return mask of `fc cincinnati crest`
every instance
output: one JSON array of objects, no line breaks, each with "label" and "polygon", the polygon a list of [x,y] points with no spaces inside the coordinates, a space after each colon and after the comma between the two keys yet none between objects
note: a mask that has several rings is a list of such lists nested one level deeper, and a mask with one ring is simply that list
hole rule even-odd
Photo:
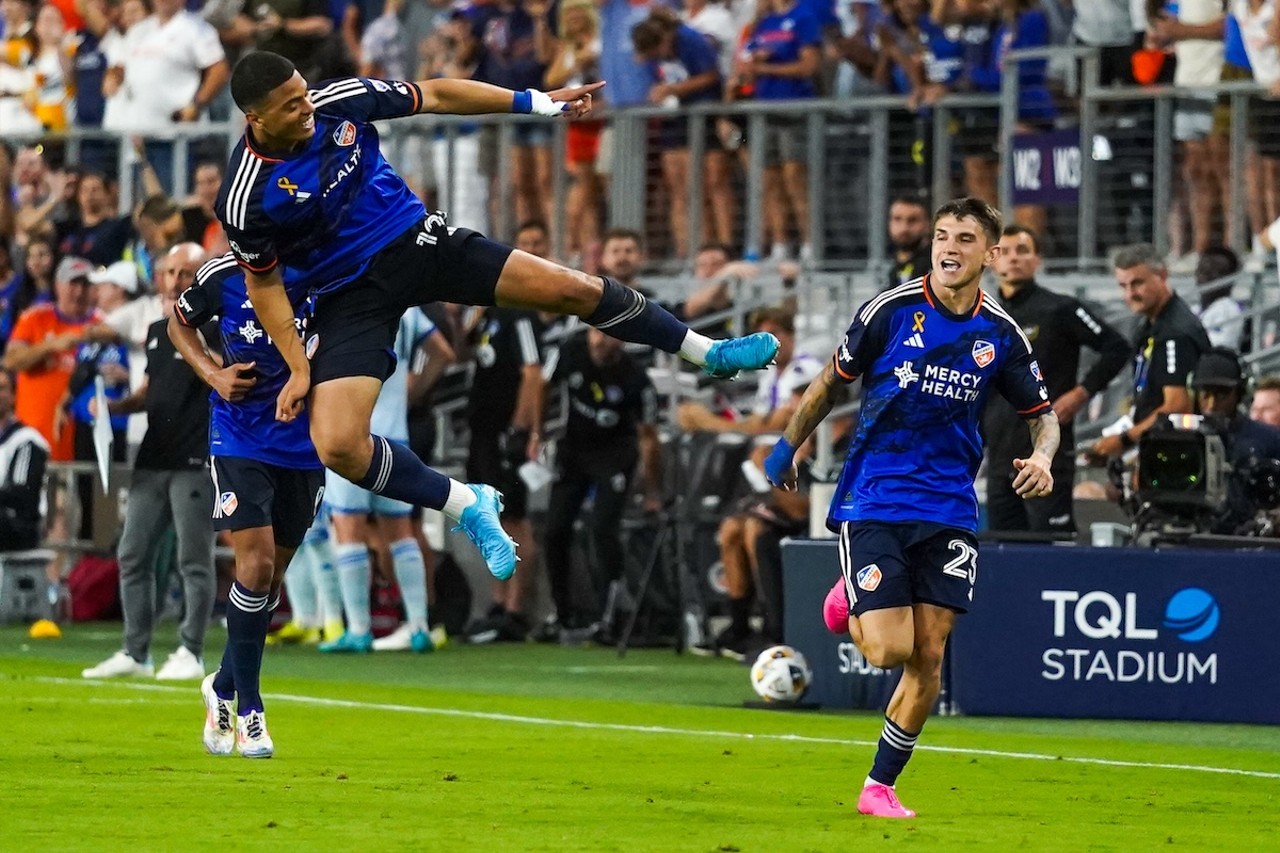
[{"label": "fc cincinnati crest", "polygon": [[987,366],[994,360],[995,354],[995,349],[992,343],[981,340],[977,340],[973,345],[971,352],[973,358],[978,367],[983,368]]},{"label": "fc cincinnati crest", "polygon": [[340,146],[347,147],[353,144],[356,138],[356,126],[350,121],[345,121],[333,132],[333,138],[335,143]]},{"label": "fc cincinnati crest", "polygon": [[221,493],[219,500],[219,506],[223,516],[232,516],[238,507],[238,499],[235,492],[229,491]]}]

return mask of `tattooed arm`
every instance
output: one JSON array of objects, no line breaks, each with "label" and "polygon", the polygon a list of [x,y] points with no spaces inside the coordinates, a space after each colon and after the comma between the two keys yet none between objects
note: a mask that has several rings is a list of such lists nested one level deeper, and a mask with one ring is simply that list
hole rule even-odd
[{"label": "tattooed arm", "polygon": [[794,461],[795,449],[805,442],[844,394],[844,383],[836,375],[833,364],[829,362],[820,375],[811,382],[796,406],[795,411],[770,455],[765,461],[766,476],[773,485],[786,490],[795,490],[796,472]]},{"label": "tattooed arm", "polygon": [[1017,473],[1012,485],[1016,493],[1023,498],[1046,496],[1052,492],[1053,480],[1050,470],[1051,462],[1060,444],[1060,431],[1058,417],[1052,410],[1028,422],[1033,444],[1033,451],[1027,459],[1014,459],[1013,463]]}]

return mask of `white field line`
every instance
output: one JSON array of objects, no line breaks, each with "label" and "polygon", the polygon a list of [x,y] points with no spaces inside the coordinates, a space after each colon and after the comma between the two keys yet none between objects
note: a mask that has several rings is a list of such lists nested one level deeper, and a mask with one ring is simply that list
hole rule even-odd
[{"label": "white field line", "polygon": [[[489,712],[336,699],[288,694],[263,694],[265,699],[305,705],[487,720],[529,725],[650,734],[749,740],[757,740],[864,747],[874,747],[878,742],[791,734],[760,734],[708,729],[690,729],[662,726],[622,724],[548,718]],[[943,746],[922,744],[915,749],[932,752],[1039,761],[1061,761],[1069,763],[1101,766],[1199,772],[1280,780],[1280,773],[1215,766],[1116,760],[1101,758]],[[182,687],[135,682],[74,679],[51,677],[34,677],[26,680],[41,683],[69,686],[105,686],[155,692],[185,692],[198,699],[196,686]]]}]

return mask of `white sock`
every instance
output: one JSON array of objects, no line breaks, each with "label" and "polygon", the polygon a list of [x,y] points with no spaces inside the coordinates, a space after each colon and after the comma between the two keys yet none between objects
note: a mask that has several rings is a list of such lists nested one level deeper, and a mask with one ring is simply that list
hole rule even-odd
[{"label": "white sock", "polygon": [[450,478],[450,492],[444,506],[441,510],[446,516],[456,521],[460,519],[462,512],[468,507],[475,503],[477,499],[475,494],[468,485]]},{"label": "white sock", "polygon": [[[884,783],[879,782],[868,775],[864,783],[864,788],[868,786],[875,785],[883,785]],[[888,785],[891,789],[896,787],[893,785]]]},{"label": "white sock", "polygon": [[678,353],[682,358],[699,367],[705,366],[707,354],[715,341],[691,329],[686,334]]},{"label": "white sock", "polygon": [[335,622],[341,623],[343,619],[343,609],[339,579],[331,542],[327,535],[322,539],[318,539],[309,545],[314,551],[314,578],[323,620],[325,625]]}]

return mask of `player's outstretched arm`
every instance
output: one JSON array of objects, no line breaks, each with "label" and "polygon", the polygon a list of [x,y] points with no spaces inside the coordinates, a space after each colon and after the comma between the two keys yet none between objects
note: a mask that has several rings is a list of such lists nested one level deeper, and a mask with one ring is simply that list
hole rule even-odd
[{"label": "player's outstretched arm", "polygon": [[419,113],[467,115],[518,113],[555,117],[562,115],[568,118],[583,117],[591,112],[592,93],[604,86],[604,81],[584,86],[558,89],[547,93],[532,89],[516,91],[473,80],[437,78],[414,83],[422,92],[422,105],[418,108]]},{"label": "player's outstretched arm", "polygon": [[795,451],[809,438],[820,423],[831,411],[842,392],[843,384],[836,375],[833,364],[829,361],[822,373],[810,383],[795,409],[780,438],[765,461],[765,473],[771,484],[788,491],[796,489]]},{"label": "player's outstretched arm", "polygon": [[1013,463],[1017,473],[1012,484],[1016,494],[1024,498],[1048,496],[1053,490],[1053,480],[1050,470],[1052,460],[1058,449],[1060,441],[1060,429],[1058,416],[1050,409],[1044,414],[1028,422],[1033,444],[1032,453],[1025,459],[1014,459]]},{"label": "player's outstretched arm", "polygon": [[296,328],[294,311],[286,292],[279,267],[262,274],[246,271],[246,287],[251,304],[260,322],[288,366],[291,374],[277,398],[276,420],[291,421],[300,413],[310,388],[310,366]]}]

